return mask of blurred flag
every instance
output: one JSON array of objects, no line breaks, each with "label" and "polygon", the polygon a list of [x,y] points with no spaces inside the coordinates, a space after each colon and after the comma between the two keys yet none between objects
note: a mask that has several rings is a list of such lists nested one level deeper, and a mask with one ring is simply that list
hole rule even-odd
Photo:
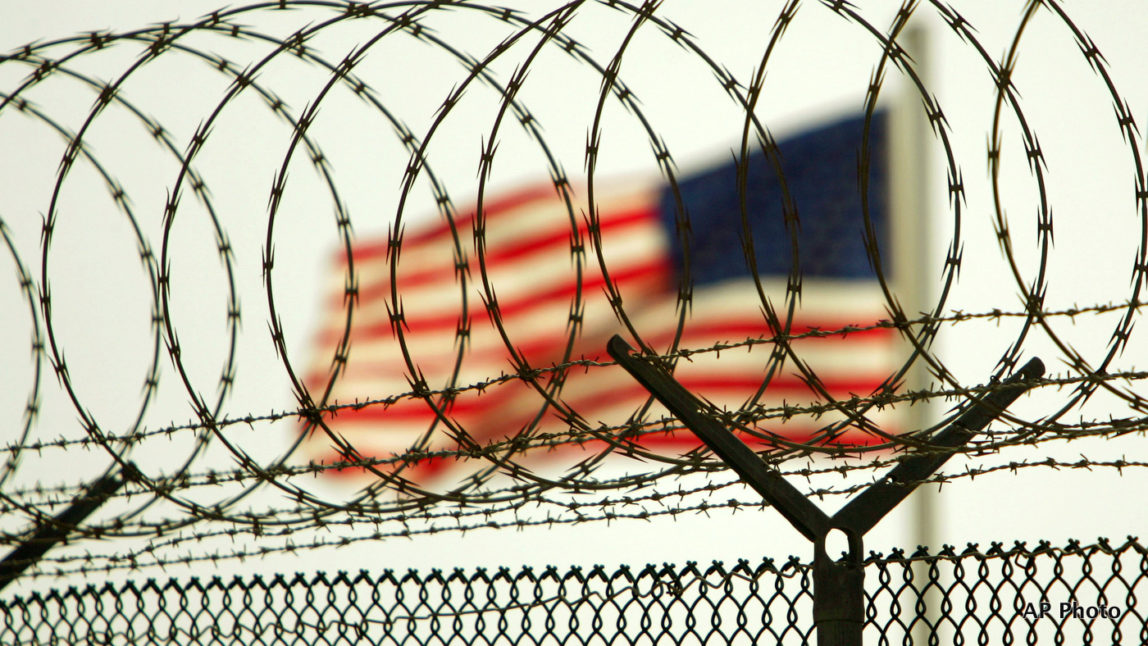
[{"label": "blurred flag", "polygon": [[[336,258],[307,386],[315,403],[325,405],[381,400],[412,391],[421,378],[432,393],[325,415],[325,424],[355,450],[339,450],[322,429],[308,431],[304,449],[316,461],[391,458],[411,453],[498,446],[500,450],[471,464],[471,469],[508,455],[537,465],[537,456],[562,456],[552,449],[573,426],[599,430],[648,450],[678,453],[698,445],[691,433],[656,421],[667,415],[622,368],[579,365],[559,370],[545,370],[580,358],[607,361],[606,342],[615,332],[665,353],[674,347],[698,351],[720,344],[774,336],[742,247],[743,221],[735,162],[679,176],[678,185],[596,187],[601,245],[591,245],[586,189],[575,190],[570,207],[551,183],[485,199],[481,221],[471,213],[404,232],[393,274],[387,239],[357,241],[352,251],[357,303],[347,324],[348,258]],[[858,164],[864,120],[854,117],[779,142],[782,177],[801,220],[797,238],[803,290],[792,320],[787,319],[786,285],[793,261],[793,242],[783,220],[783,193],[776,169],[760,151],[750,156],[744,197],[761,287],[791,334],[871,325],[886,316],[883,297],[865,252]],[[674,375],[688,388],[727,410],[825,403],[827,398],[811,389],[792,360],[771,364],[772,342],[719,351],[702,351],[678,360]],[[794,340],[791,345],[834,400],[870,395],[894,370],[896,331],[882,328]],[[888,209],[886,124],[880,115],[871,125],[868,174],[870,215],[882,244]],[[807,441],[830,423],[844,419],[840,413],[786,415],[776,409],[755,424],[758,429],[797,441]],[[461,461],[411,458],[402,467],[406,476],[422,482]],[[684,323],[679,329],[680,296],[685,275],[694,288]],[[849,427],[836,442],[869,443],[875,438]],[[491,378],[519,373],[524,365],[540,371],[532,381]],[[682,208],[688,214],[690,241],[685,247],[678,234]],[[625,326],[611,306],[608,281],[630,322]],[[896,421],[877,411],[869,417],[887,431]],[[583,451],[602,451],[609,443],[599,440],[577,445]],[[347,362],[337,370],[341,344],[349,328]]]}]

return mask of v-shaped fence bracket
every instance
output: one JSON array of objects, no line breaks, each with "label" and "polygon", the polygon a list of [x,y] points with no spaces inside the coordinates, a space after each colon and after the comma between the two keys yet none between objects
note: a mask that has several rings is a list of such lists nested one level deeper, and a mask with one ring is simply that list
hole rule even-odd
[{"label": "v-shaped fence bracket", "polygon": [[[863,553],[862,536],[910,494],[920,483],[938,470],[953,454],[993,420],[1044,373],[1043,362],[1034,358],[997,388],[990,390],[973,406],[928,442],[937,450],[906,457],[882,478],[858,494],[833,516],[828,516],[713,416],[710,408],[688,391],[663,369],[632,353],[633,349],[617,334],[608,343],[608,353],[750,486],[761,495],[804,536],[814,543],[814,624],[817,629],[819,646],[860,646],[864,620]],[[836,562],[826,554],[825,539],[831,530],[840,530],[847,536],[849,549],[845,559]]]}]

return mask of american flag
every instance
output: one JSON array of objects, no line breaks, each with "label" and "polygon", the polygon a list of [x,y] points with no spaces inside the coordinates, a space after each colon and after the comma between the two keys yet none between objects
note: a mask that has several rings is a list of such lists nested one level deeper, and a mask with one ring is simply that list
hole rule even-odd
[{"label": "american flag", "polygon": [[[537,456],[555,456],[552,446],[530,450],[525,446],[550,445],[574,429],[584,441],[567,445],[576,454],[607,448],[609,437],[644,451],[679,453],[699,446],[692,434],[663,419],[668,415],[621,367],[584,364],[581,360],[607,362],[606,341],[615,334],[664,354],[775,336],[742,245],[744,198],[760,286],[789,335],[871,325],[886,317],[885,302],[865,250],[857,163],[864,121],[852,117],[779,142],[780,175],[760,150],[748,157],[746,190],[739,191],[735,161],[681,176],[675,185],[619,183],[595,188],[592,204],[585,186],[563,192],[550,182],[483,200],[481,215],[461,213],[387,239],[361,241],[335,260],[321,326],[306,384],[316,405],[379,402],[323,415],[327,431],[307,426],[304,447],[316,462],[407,457],[398,468],[409,479],[425,483],[469,461],[471,470],[499,457],[537,464]],[[811,388],[790,355],[780,364],[769,342],[690,354],[676,360],[675,377],[693,392],[726,410],[824,403],[827,397]],[[844,334],[798,338],[790,347],[833,399],[870,395],[892,374],[896,361],[896,331],[881,327]],[[870,134],[868,212],[879,239],[887,233],[886,123],[875,117]],[[753,423],[756,430],[806,442],[844,416],[833,413],[766,416]],[[791,318],[786,297],[794,264],[792,238],[784,223],[781,177],[798,214],[801,293]],[[493,446],[505,447],[485,459],[431,459],[425,453]],[[867,443],[874,437],[846,423],[834,442]],[[896,423],[886,413],[874,412],[868,417],[887,431]],[[357,285],[357,298],[347,325],[347,284]],[[397,397],[425,384],[430,395]],[[688,242],[680,235],[688,220]]]}]

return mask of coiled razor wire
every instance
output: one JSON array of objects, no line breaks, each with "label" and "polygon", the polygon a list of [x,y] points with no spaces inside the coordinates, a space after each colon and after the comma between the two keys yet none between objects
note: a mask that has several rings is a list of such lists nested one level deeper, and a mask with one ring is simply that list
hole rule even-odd
[{"label": "coiled razor wire", "polygon": [[[940,482],[1024,467],[1142,469],[1140,459],[992,459],[992,453],[1008,446],[1044,446],[1076,438],[1142,435],[1148,423],[1143,371],[1119,361],[1142,311],[1148,264],[1148,195],[1133,107],[1119,90],[1101,49],[1055,0],[1027,2],[1000,59],[991,55],[972,21],[942,2],[905,2],[882,28],[859,7],[843,1],[781,3],[749,76],[735,75],[658,2],[573,2],[528,11],[470,2],[350,2],[286,0],[221,9],[199,19],[32,42],[0,58],[4,79],[0,128],[32,124],[62,139],[63,149],[40,203],[39,240],[27,246],[29,210],[0,197],[0,229],[12,264],[32,352],[23,411],[0,468],[0,503],[11,522],[0,534],[8,545],[25,541],[33,525],[79,496],[85,482],[50,483],[24,466],[94,452],[105,469],[129,474],[116,511],[75,529],[82,538],[150,538],[146,546],[48,557],[40,571],[52,575],[233,558],[424,533],[673,515],[712,508],[761,507],[735,490],[724,503],[715,499],[734,483],[701,449],[671,455],[628,440],[682,430],[678,421],[650,413],[650,399],[621,424],[591,424],[562,396],[567,374],[607,365],[576,354],[591,269],[605,276],[605,295],[614,315],[645,353],[659,355],[670,368],[683,360],[764,346],[772,348],[755,395],[722,419],[767,442],[761,455],[789,475],[865,472],[891,464],[890,450],[930,451],[927,438],[940,424],[890,436],[871,418],[874,412],[940,399],[967,406],[1012,371],[1038,335],[1065,369],[1038,389],[1058,392],[1057,407],[1032,420],[1014,416],[966,448],[979,466],[935,477]],[[735,152],[743,201],[751,151],[764,150],[781,183],[792,261],[781,300],[751,271],[769,334],[693,346],[682,341],[693,303],[688,216],[678,199],[676,218],[684,254],[674,338],[666,348],[644,340],[603,252],[597,196],[611,110],[627,114],[672,194],[679,188],[677,161],[624,64],[633,42],[654,37],[670,42],[712,74],[714,86],[690,91],[720,91],[741,115]],[[865,142],[858,160],[864,246],[884,296],[888,319],[834,329],[798,330],[793,325],[802,293],[798,213],[791,203],[775,136],[759,107],[771,95],[766,79],[787,32],[808,13],[830,12],[873,42],[874,63],[863,97]],[[1083,90],[1111,102],[1116,120],[1089,125],[1119,131],[1133,172],[1125,202],[1138,223],[1126,292],[1118,300],[1053,307],[1045,303],[1054,271],[1053,177],[1014,74],[1029,25],[1051,18],[1070,36],[1098,83]],[[500,138],[522,136],[536,151],[570,222],[569,262],[578,277],[557,362],[537,366],[522,353],[499,308],[499,285],[487,271],[484,214]],[[136,297],[147,304],[149,336],[133,340],[133,349],[147,348],[141,395],[133,405],[119,400],[115,420],[105,420],[83,393],[95,388],[69,369],[80,314],[61,295],[70,257],[58,251],[74,207],[68,186],[80,174],[104,186],[127,228],[144,276]],[[952,224],[936,302],[920,313],[903,309],[869,213],[870,131],[891,72],[917,95],[944,165]],[[391,133],[403,153],[395,175],[373,180],[399,191],[387,221],[390,327],[400,347],[409,388],[341,402],[331,395],[355,349],[349,340],[359,301],[351,193],[332,157],[323,119],[345,108],[344,94],[357,102],[349,133]],[[938,19],[979,61],[995,89],[987,149],[993,228],[1020,304],[998,303],[979,311],[954,310],[950,300],[964,262],[967,188],[954,125],[902,42],[910,23]],[[406,231],[426,192],[451,233],[462,321],[473,311],[491,318],[509,367],[472,384],[460,380],[469,330],[460,322],[449,377],[431,384],[407,343],[399,265]],[[312,180],[322,187],[334,216],[328,225],[346,257],[341,334],[322,388],[307,387],[298,357],[302,341],[283,321],[298,320],[291,268],[277,252],[293,199],[313,200],[292,187]],[[215,176],[217,133],[232,111],[252,97],[288,133],[268,175],[255,179],[265,211],[221,208],[215,197],[249,181]],[[840,337],[877,328],[897,331],[908,356],[873,392],[834,397],[793,341],[814,337]],[[598,86],[583,148],[581,175],[572,174],[541,115],[532,112],[525,88],[545,76],[558,55],[591,74]],[[459,64],[465,72],[432,114],[404,115],[391,87],[375,84],[368,71],[374,51],[406,38]],[[371,457],[327,423],[339,413],[420,401],[435,414],[429,428],[402,453]],[[533,389],[540,404],[530,423],[493,440],[477,437],[450,412],[455,397],[514,382]],[[433,146],[482,87],[499,97],[496,111],[470,141],[479,143],[478,174],[465,193],[477,196],[473,230],[466,230],[451,185],[456,159]],[[1017,329],[987,385],[966,382],[932,347],[936,339],[960,325],[1014,321]],[[171,60],[224,80],[212,108],[174,125],[148,112],[149,92],[164,92]],[[1002,158],[1023,154],[1037,198],[1033,262],[1021,258],[1005,207]],[[109,154],[94,144],[105,121],[123,141],[153,142],[174,174],[163,186],[126,184],[116,176],[128,143]],[[873,438],[866,448],[789,442],[762,429],[762,423],[800,416],[825,420],[817,438],[831,438],[852,427]],[[241,382],[246,340],[265,328],[292,402],[258,391],[266,374]],[[600,52],[579,41],[578,16],[607,9],[623,17],[624,37],[615,51]],[[451,458],[484,465],[448,487],[428,486],[408,473],[409,464]],[[198,320],[223,300],[219,376],[204,382]],[[1103,348],[1083,350],[1055,329],[1058,321],[1115,319]],[[436,27],[451,19],[504,34],[490,50],[469,51]],[[816,401],[772,406],[760,398],[777,375],[796,372]],[[523,462],[531,452],[601,446],[557,476]],[[287,100],[275,88],[277,65],[317,76],[319,90]],[[350,469],[370,473],[370,484],[349,495],[329,494],[314,478]],[[216,258],[180,251],[181,227],[200,214]],[[304,438],[325,435],[341,460],[310,462],[299,449]],[[199,554],[190,546],[206,537],[258,536],[258,542]],[[90,108],[53,104],[49,87],[86,92]],[[659,485],[692,473],[713,473],[707,485],[667,492]],[[79,434],[41,424],[47,409],[69,410]],[[922,391],[903,387],[909,371],[923,365],[936,382]],[[606,456],[636,457],[624,475],[599,475]],[[195,278],[219,263],[224,290],[206,293]],[[333,538],[307,530],[366,524],[370,531]],[[258,276],[263,303],[240,302],[247,280]],[[248,164],[244,141],[222,141],[238,167]],[[286,437],[281,452],[243,434],[249,431]],[[743,216],[746,266],[756,267],[750,226]],[[131,380],[113,356],[102,359],[104,374]],[[851,494],[859,485],[812,486],[821,495]],[[860,459],[801,466],[811,455]],[[1108,418],[1085,418],[1100,393]],[[1018,135],[1022,152],[1008,150],[1006,131]],[[560,432],[540,425],[554,415],[565,422]],[[454,449],[431,444],[431,437],[450,437]],[[63,396],[45,399],[53,377]]]}]

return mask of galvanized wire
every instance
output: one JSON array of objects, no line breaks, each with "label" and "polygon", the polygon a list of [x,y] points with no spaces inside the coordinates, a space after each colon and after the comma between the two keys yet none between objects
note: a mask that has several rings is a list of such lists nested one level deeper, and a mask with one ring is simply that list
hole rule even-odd
[{"label": "galvanized wire", "polygon": [[[532,13],[467,2],[350,3],[320,0],[286,0],[222,9],[200,19],[34,42],[0,58],[0,70],[18,69],[22,77],[0,94],[0,114],[44,127],[64,142],[34,246],[21,245],[0,218],[26,319],[33,366],[18,432],[6,443],[0,479],[0,511],[25,521],[0,529],[0,543],[16,545],[31,535],[31,527],[78,496],[86,482],[44,483],[21,465],[97,450],[107,471],[130,468],[131,482],[114,499],[116,510],[76,529],[78,538],[157,537],[147,548],[108,546],[103,553],[48,556],[42,576],[235,558],[385,537],[680,514],[720,506],[710,496],[731,486],[718,464],[701,449],[678,454],[653,451],[636,440],[648,435],[685,432],[676,420],[650,414],[648,401],[621,424],[590,423],[562,396],[567,374],[611,366],[576,353],[592,270],[605,275],[605,297],[617,319],[643,349],[672,366],[699,356],[769,346],[758,392],[722,418],[762,441],[761,455],[788,475],[869,472],[891,465],[890,451],[929,451],[928,435],[946,421],[889,438],[872,414],[930,400],[965,406],[996,386],[987,374],[979,384],[960,377],[933,348],[936,338],[965,324],[1018,322],[1017,332],[997,361],[995,378],[1008,375],[1038,337],[1056,350],[1045,362],[1064,367],[1036,389],[1066,393],[1037,418],[1007,417],[966,450],[979,465],[935,478],[941,483],[1006,469],[1143,467],[1140,459],[992,459],[991,452],[1016,445],[1041,448],[1072,439],[1142,435],[1148,424],[1144,370],[1119,360],[1143,311],[1148,271],[1148,195],[1133,107],[1118,88],[1099,47],[1054,0],[1027,3],[999,60],[968,19],[942,2],[905,2],[885,29],[848,2],[783,3],[748,76],[734,74],[656,2],[570,2]],[[952,226],[937,299],[925,312],[904,311],[863,198],[862,238],[885,299],[888,319],[811,332],[794,330],[804,275],[796,252],[779,299],[752,273],[770,334],[691,346],[681,342],[695,294],[690,277],[688,217],[679,207],[678,228],[686,260],[677,294],[675,337],[666,348],[644,341],[603,253],[598,200],[606,112],[621,109],[650,145],[651,163],[673,190],[683,174],[623,63],[633,36],[656,36],[678,47],[714,76],[713,85],[742,115],[735,157],[744,177],[750,152],[761,148],[781,170],[773,132],[759,115],[768,73],[791,25],[807,12],[831,12],[871,39],[877,53],[863,101],[867,134],[891,72],[919,96],[945,168]],[[408,161],[396,176],[378,180],[399,187],[395,212],[387,215],[390,274],[395,277],[418,192],[428,190],[451,234],[461,316],[488,315],[505,350],[506,369],[473,383],[460,381],[470,329],[460,322],[448,376],[432,384],[406,340],[403,286],[394,278],[385,297],[410,387],[348,403],[330,396],[354,351],[349,339],[360,296],[349,190],[319,125],[341,91],[372,116],[369,127],[391,134]],[[1056,20],[1070,35],[1099,84],[1090,90],[1115,106],[1115,129],[1127,144],[1132,178],[1126,202],[1139,225],[1126,291],[1116,301],[1047,306],[1054,260],[1052,174],[1013,77],[1027,28],[1039,18]],[[79,172],[93,172],[129,228],[150,316],[141,391],[127,422],[102,420],[84,394],[92,388],[69,371],[66,289],[59,288],[66,191]],[[569,262],[578,276],[557,361],[537,366],[522,353],[499,308],[499,284],[490,278],[483,213],[500,139],[512,131],[527,140],[543,161],[537,176],[548,177],[570,220]],[[956,311],[950,299],[965,260],[966,178],[955,142],[960,134],[902,44],[904,32],[923,12],[941,20],[981,63],[996,87],[987,152],[994,232],[1020,300],[971,311]],[[283,302],[293,285],[275,251],[302,167],[310,167],[331,205],[330,231],[346,256],[342,332],[323,388],[307,387]],[[248,96],[257,99],[266,120],[286,127],[282,155],[270,161],[266,211],[255,218],[262,243],[237,249],[235,241],[253,218],[217,207],[221,181],[210,173],[217,125]],[[375,47],[401,36],[445,55],[465,71],[433,115],[404,116],[395,99],[361,72]],[[833,395],[793,341],[894,329],[908,352],[879,388],[846,399]],[[544,74],[555,52],[600,80],[586,134],[582,172],[572,172],[522,89]],[[174,59],[199,65],[222,79],[219,98],[189,129],[148,113],[146,92],[132,82]],[[436,416],[419,440],[392,456],[370,456],[328,424],[339,413],[388,407],[422,401]],[[450,160],[431,145],[482,87],[498,96],[497,109],[478,133],[477,180],[464,188],[476,203],[477,220],[468,224],[446,179]],[[132,199],[152,188],[123,181],[91,138],[113,116],[143,133],[175,171],[162,202]],[[496,439],[481,437],[451,413],[453,400],[507,384],[524,384],[538,396],[531,422]],[[225,287],[209,297],[222,306],[218,377],[205,381],[196,360],[195,326],[181,322],[181,277],[217,268]],[[1037,200],[1035,262],[1022,262],[1004,202],[1001,159],[1011,154],[1027,159]],[[242,375],[242,342],[266,327],[291,404],[270,398],[233,410]],[[768,423],[795,416],[824,420],[818,434],[830,438],[849,426],[870,433],[873,445],[846,451],[832,444],[796,444],[769,431]],[[621,12],[628,34],[619,49],[603,53],[584,45],[575,20],[598,4]],[[438,34],[436,22],[458,14],[503,28],[506,36],[488,51],[471,51]],[[448,488],[430,486],[410,475],[410,466],[431,460],[461,459],[480,466]],[[323,81],[302,103],[283,99],[269,70],[283,63],[318,73]],[[1079,319],[1113,321],[1101,352],[1081,350],[1055,324]],[[371,473],[370,485],[343,498],[312,487],[315,475],[350,468]],[[184,223],[200,215],[216,257],[187,262],[176,249]],[[814,393],[809,401],[775,406],[761,400],[774,378],[797,372]],[[67,430],[38,426],[50,380],[48,367],[76,426]],[[74,118],[36,92],[57,82],[82,89],[93,103]],[[529,457],[559,448],[590,451],[556,476],[532,467]],[[302,457],[302,441],[323,434],[343,459],[319,464]],[[254,546],[199,552],[191,546],[204,538],[259,537]],[[369,520],[383,528],[336,540],[309,532]],[[257,258],[263,303],[241,302],[243,276]],[[667,496],[666,484],[693,473],[714,473],[709,485]],[[246,431],[289,437],[273,454],[253,450]],[[605,457],[637,458],[625,476],[597,476]],[[928,390],[906,390],[902,381],[919,364],[935,378]],[[858,181],[866,195],[872,162],[868,145],[859,152]],[[135,457],[159,450],[184,452],[162,468]],[[809,485],[811,495],[845,495],[863,485]],[[86,63],[124,50],[131,55],[96,73]],[[331,40],[348,30],[358,29],[354,47],[331,51]],[[861,459],[810,468],[801,461],[847,455]],[[785,213],[794,250],[801,217],[791,207]],[[1110,418],[1093,417],[1085,404],[1104,397]],[[754,267],[752,230],[746,225],[743,254]],[[757,507],[761,502],[732,495],[728,507]],[[1019,131],[1020,150],[1008,149],[1004,130]],[[286,30],[272,25],[294,11],[301,19]],[[566,422],[557,432],[542,424],[555,415]],[[181,400],[178,416],[161,398]],[[436,437],[452,437],[452,448],[433,444]],[[518,515],[528,507],[545,510],[532,517]],[[576,502],[571,491],[598,496]],[[509,77],[497,69],[514,60]]]},{"label": "galvanized wire", "polygon": [[[622,567],[613,571],[602,567],[486,570],[347,572],[224,578],[154,579],[117,585],[97,583],[0,599],[0,638],[7,644],[259,643],[264,644],[345,644],[600,643],[807,644],[815,641],[812,625],[812,577],[809,565],[794,558],[782,563],[774,561]],[[1148,620],[1135,604],[1148,584],[1148,549],[1131,537],[1119,545],[1102,538],[1093,544],[988,546],[946,547],[936,553],[870,553],[867,559],[865,643],[909,643],[913,632],[923,624],[930,643],[1059,643],[1110,644],[1142,642],[1148,637]],[[945,601],[938,615],[925,615],[923,600],[928,591],[940,591]]]}]

